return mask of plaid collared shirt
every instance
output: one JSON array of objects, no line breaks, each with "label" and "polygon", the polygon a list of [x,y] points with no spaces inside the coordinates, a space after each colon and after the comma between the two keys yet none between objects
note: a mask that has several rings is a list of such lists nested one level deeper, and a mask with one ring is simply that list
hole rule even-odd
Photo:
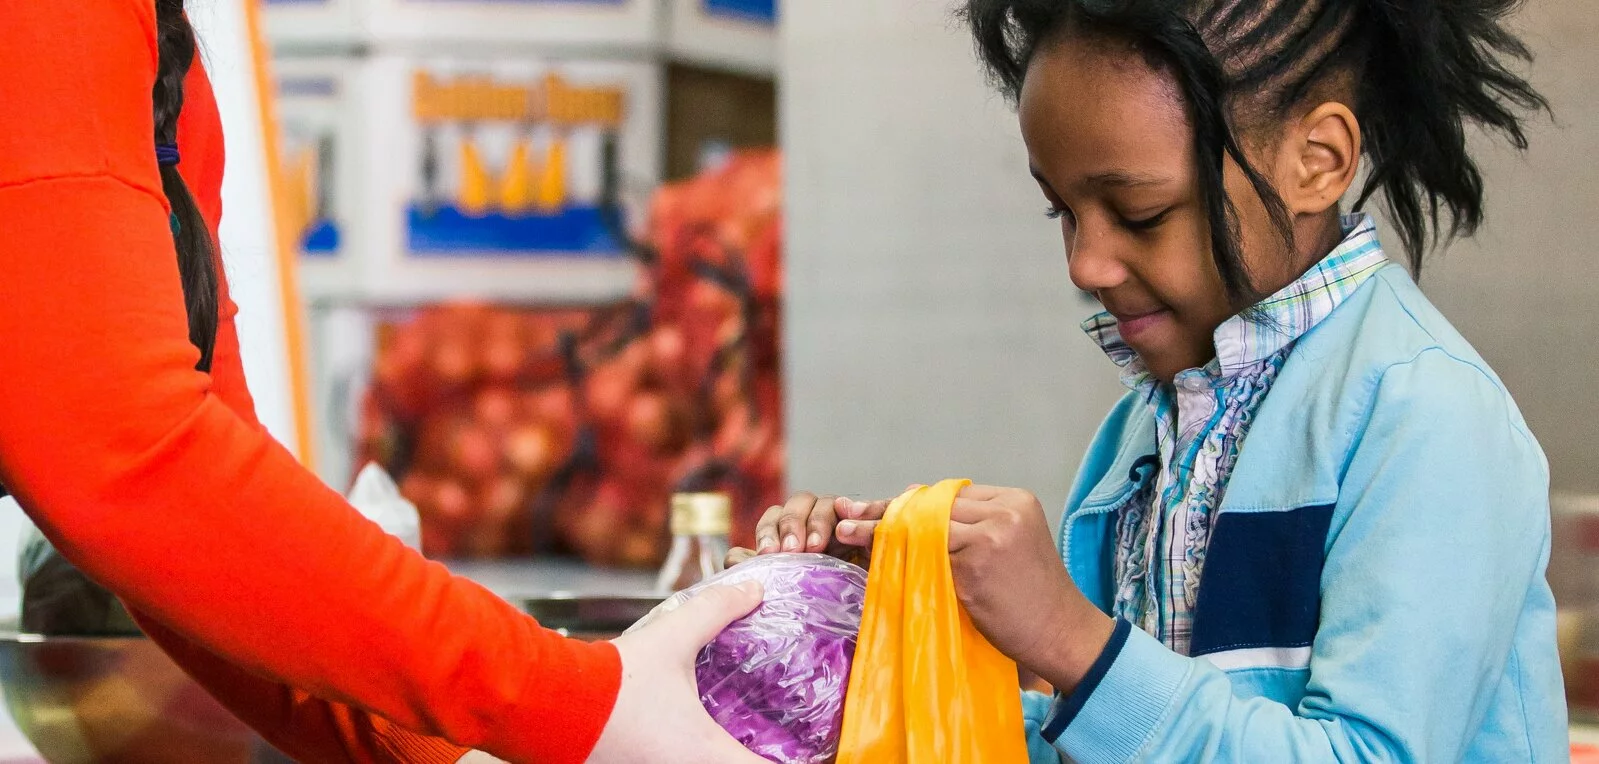
[{"label": "plaid collared shirt", "polygon": [[1170,385],[1158,381],[1121,337],[1115,318],[1104,312],[1083,323],[1083,328],[1122,370],[1122,383],[1139,394],[1155,415],[1161,469],[1160,476],[1118,511],[1115,570],[1117,585],[1114,614],[1147,631],[1181,654],[1188,655],[1192,621],[1214,511],[1220,504],[1249,425],[1298,338],[1322,321],[1387,260],[1369,215],[1344,217],[1345,238],[1331,253],[1291,284],[1257,304],[1254,309],[1224,322],[1213,333],[1217,357],[1204,367],[1180,372]]}]

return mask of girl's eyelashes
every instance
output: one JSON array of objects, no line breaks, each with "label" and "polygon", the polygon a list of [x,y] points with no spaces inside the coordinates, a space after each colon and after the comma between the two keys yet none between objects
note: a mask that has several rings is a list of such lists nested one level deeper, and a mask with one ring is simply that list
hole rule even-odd
[{"label": "girl's eyelashes", "polygon": [[1169,208],[1154,215],[1140,219],[1131,219],[1124,217],[1119,217],[1119,224],[1130,231],[1141,232],[1149,231],[1157,227],[1167,219],[1173,209]]},{"label": "girl's eyelashes", "polygon": [[[1140,219],[1134,219],[1123,216],[1117,216],[1118,223],[1125,229],[1136,232],[1142,232],[1152,230],[1165,222],[1174,208],[1169,208],[1154,215]],[[1070,209],[1062,205],[1051,205],[1045,209],[1045,216],[1051,220],[1064,219],[1075,224],[1075,218]]]}]

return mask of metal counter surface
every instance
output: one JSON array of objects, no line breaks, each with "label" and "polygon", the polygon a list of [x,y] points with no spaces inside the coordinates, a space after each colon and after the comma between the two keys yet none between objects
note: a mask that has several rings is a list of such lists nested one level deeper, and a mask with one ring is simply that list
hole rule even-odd
[{"label": "metal counter surface", "polygon": [[[508,561],[474,562],[447,562],[446,566],[453,572],[473,580],[498,595],[514,602],[527,598],[553,595],[579,597],[602,596],[633,596],[648,595],[653,587],[655,577],[653,571],[623,571],[595,569],[576,561]],[[5,710],[0,707],[0,764],[44,764],[37,751],[28,741]],[[3,627],[15,628],[15,612],[0,614]]]},{"label": "metal counter surface", "polygon": [[[596,569],[575,561],[463,561],[444,563],[451,571],[475,581],[496,594],[513,601],[529,597],[556,595],[565,596],[638,596],[651,594],[654,581],[654,572]],[[0,764],[45,764],[17,728],[7,713],[0,711]],[[1599,726],[1573,725],[1572,730],[1574,761],[1599,762],[1599,758],[1583,749],[1588,746],[1599,747]]]},{"label": "metal counter surface", "polygon": [[513,601],[527,597],[557,595],[580,596],[643,596],[652,593],[655,571],[599,569],[574,560],[524,561],[465,561],[444,563],[452,572],[475,581],[496,594]]}]

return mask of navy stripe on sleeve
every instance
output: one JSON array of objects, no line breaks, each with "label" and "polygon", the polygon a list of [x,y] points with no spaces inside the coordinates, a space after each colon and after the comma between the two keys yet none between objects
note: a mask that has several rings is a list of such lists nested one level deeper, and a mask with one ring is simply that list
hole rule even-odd
[{"label": "navy stripe on sleeve", "polygon": [[1041,728],[1041,735],[1052,746],[1078,714],[1111,667],[1126,643],[1131,629],[1131,623],[1117,618],[1113,632],[1104,649],[1074,690],[1069,695],[1058,697],[1049,717]]}]

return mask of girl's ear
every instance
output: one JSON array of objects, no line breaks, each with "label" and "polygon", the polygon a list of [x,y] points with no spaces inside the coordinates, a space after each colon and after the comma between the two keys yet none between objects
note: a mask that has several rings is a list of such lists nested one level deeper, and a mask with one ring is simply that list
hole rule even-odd
[{"label": "girl's ear", "polygon": [[1361,153],[1361,130],[1355,115],[1346,105],[1336,102],[1326,102],[1312,109],[1286,131],[1287,144],[1279,154],[1280,160],[1289,164],[1279,176],[1291,180],[1278,190],[1291,215],[1318,215],[1336,206],[1355,181]]}]

